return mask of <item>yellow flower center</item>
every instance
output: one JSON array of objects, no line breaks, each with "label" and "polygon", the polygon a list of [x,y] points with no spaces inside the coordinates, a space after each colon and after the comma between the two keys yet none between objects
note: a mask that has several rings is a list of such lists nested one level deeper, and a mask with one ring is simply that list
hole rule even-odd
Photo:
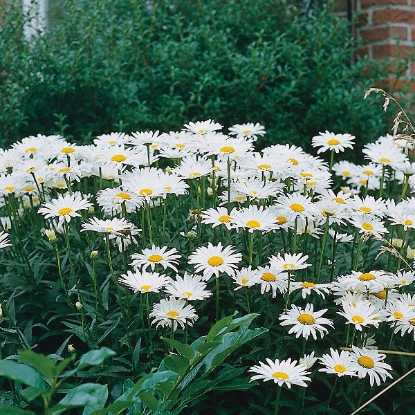
[{"label": "yellow flower center", "polygon": [[390,163],[391,161],[389,158],[383,157],[379,159],[380,163]]},{"label": "yellow flower center", "polygon": [[355,323],[360,324],[364,322],[364,320],[361,316],[357,315],[356,315],[352,317],[352,321]]},{"label": "yellow flower center", "polygon": [[259,228],[261,226],[260,222],[259,222],[255,220],[249,220],[246,224],[248,227],[253,228]]},{"label": "yellow flower center", "polygon": [[365,213],[369,213],[373,210],[369,207],[362,206],[361,208],[360,206],[360,211],[361,211]]},{"label": "yellow flower center", "polygon": [[365,179],[361,179],[360,181],[359,179],[359,184],[363,185],[363,186],[367,185],[367,180]]},{"label": "yellow flower center", "polygon": [[143,285],[139,288],[143,291],[147,291],[150,290],[152,286],[150,285]]},{"label": "yellow flower center", "polygon": [[198,177],[200,176],[200,172],[196,172],[198,171],[194,172],[193,172],[189,174],[189,177],[192,178]]},{"label": "yellow flower center", "polygon": [[346,177],[350,177],[351,175],[352,174],[348,171],[344,171],[343,170],[342,175]]},{"label": "yellow flower center", "polygon": [[311,325],[315,324],[315,319],[312,315],[305,313],[298,315],[297,319],[301,324],[306,325]]},{"label": "yellow flower center", "polygon": [[363,223],[362,226],[362,228],[366,230],[371,231],[373,230],[373,226],[371,224],[367,223]]},{"label": "yellow flower center", "polygon": [[243,130],[243,135],[248,135],[251,131],[252,130]]},{"label": "yellow flower center", "polygon": [[401,319],[405,316],[403,314],[397,311],[396,310],[393,314],[393,316],[397,319]]},{"label": "yellow flower center", "polygon": [[362,173],[369,176],[372,175],[374,175],[374,172],[370,170],[364,170]]},{"label": "yellow flower center", "polygon": [[335,146],[340,144],[340,141],[336,139],[332,138],[333,139],[328,140],[327,144],[330,146]]},{"label": "yellow flower center", "polygon": [[357,278],[361,281],[368,281],[376,279],[376,276],[374,274],[370,273],[363,273]]},{"label": "yellow flower center", "polygon": [[339,197],[335,197],[334,199],[333,197],[333,201],[334,201],[340,204],[346,204],[345,200],[343,198]]},{"label": "yellow flower center", "polygon": [[63,148],[62,148],[61,152],[67,154],[75,152],[75,149],[71,147],[65,147]]},{"label": "yellow flower center", "polygon": [[262,164],[258,166],[258,169],[263,170],[267,170],[271,169],[272,166],[268,164]]},{"label": "yellow flower center", "polygon": [[71,169],[70,167],[67,167],[63,168],[59,169],[59,171],[57,172],[62,173],[66,173],[70,171]]},{"label": "yellow flower center", "polygon": [[4,190],[11,193],[12,192],[14,191],[15,187],[13,186],[8,186],[4,187]]},{"label": "yellow flower center", "polygon": [[243,284],[241,285],[246,285],[249,281],[249,279],[247,278],[242,278],[241,283]]},{"label": "yellow flower center", "polygon": [[286,223],[287,222],[287,218],[283,216],[277,216],[276,220],[277,224],[281,225]]},{"label": "yellow flower center", "polygon": [[283,372],[274,372],[272,375],[273,378],[285,380],[289,379],[289,375],[287,373]]},{"label": "yellow flower center", "polygon": [[377,298],[384,300],[386,299],[386,294],[387,294],[386,290],[382,290],[374,294]]},{"label": "yellow flower center", "polygon": [[125,200],[130,200],[131,198],[131,197],[128,193],[122,192],[116,194],[116,197],[121,198]]},{"label": "yellow flower center", "polygon": [[368,369],[372,369],[375,367],[374,360],[368,356],[362,356],[358,358],[358,364],[363,367]]},{"label": "yellow flower center", "polygon": [[180,148],[181,149],[185,147],[185,144],[181,143],[176,143],[176,147]]},{"label": "yellow flower center", "polygon": [[191,292],[185,292],[182,294],[188,298],[188,299],[193,296],[193,293]]},{"label": "yellow flower center", "polygon": [[33,153],[37,151],[37,148],[33,147],[30,147],[26,149],[25,152],[28,153]]},{"label": "yellow flower center", "polygon": [[223,264],[224,262],[224,260],[219,256],[213,256],[209,258],[207,262],[208,262],[208,264],[214,267],[217,267]]},{"label": "yellow flower center", "polygon": [[167,317],[174,319],[178,317],[179,317],[179,313],[176,311],[170,311],[166,313]]},{"label": "yellow flower center", "polygon": [[111,161],[118,162],[122,162],[126,160],[126,156],[122,154],[119,154],[112,156]]},{"label": "yellow flower center", "polygon": [[144,188],[140,190],[139,194],[143,196],[149,196],[154,192],[150,189],[148,188]]},{"label": "yellow flower center", "polygon": [[220,151],[224,153],[231,153],[235,152],[235,148],[234,148],[230,146],[225,146],[221,148]]},{"label": "yellow flower center", "polygon": [[283,268],[286,269],[294,269],[295,267],[295,265],[291,263],[285,263],[284,265],[283,263]]},{"label": "yellow flower center", "polygon": [[114,228],[112,227],[106,227],[106,230],[109,232],[114,231]]},{"label": "yellow flower center", "polygon": [[272,282],[276,281],[276,277],[275,274],[267,272],[264,272],[261,277],[261,279],[267,282]]},{"label": "yellow flower center", "polygon": [[345,366],[344,366],[341,364],[337,364],[333,367],[334,371],[335,371],[339,373],[344,373],[346,370]]},{"label": "yellow flower center", "polygon": [[291,162],[292,165],[298,165],[298,161],[297,160],[293,158],[289,158],[288,161]]},{"label": "yellow flower center", "polygon": [[312,282],[309,282],[305,281],[301,283],[301,286],[305,288],[312,288],[316,285]]},{"label": "yellow flower center", "polygon": [[312,173],[305,172],[301,172],[299,175],[304,178],[306,178],[313,177]]},{"label": "yellow flower center", "polygon": [[294,203],[290,205],[290,207],[293,211],[298,212],[303,212],[305,209],[302,205],[297,203]]},{"label": "yellow flower center", "polygon": [[415,318],[412,318],[407,321],[410,323],[410,324],[415,326]]},{"label": "yellow flower center", "polygon": [[409,226],[413,224],[413,221],[409,219],[408,218],[405,222],[405,225],[408,226]]},{"label": "yellow flower center", "polygon": [[153,254],[148,257],[148,261],[155,263],[155,262],[159,262],[163,260],[163,257],[161,255],[157,254]]},{"label": "yellow flower center", "polygon": [[240,202],[244,201],[245,197],[244,199],[244,196],[236,196],[235,199],[236,201]]},{"label": "yellow flower center", "polygon": [[218,220],[219,222],[224,223],[229,223],[231,220],[232,219],[230,215],[223,215],[218,218]]},{"label": "yellow flower center", "polygon": [[67,208],[62,208],[58,210],[58,214],[61,215],[67,215],[74,211],[73,210],[72,208],[66,207]]}]

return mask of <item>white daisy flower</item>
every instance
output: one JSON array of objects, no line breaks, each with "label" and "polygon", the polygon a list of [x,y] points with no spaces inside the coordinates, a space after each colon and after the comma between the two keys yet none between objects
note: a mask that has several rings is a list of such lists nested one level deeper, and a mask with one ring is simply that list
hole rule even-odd
[{"label": "white daisy flower", "polygon": [[176,298],[180,298],[184,299],[188,301],[203,300],[211,296],[212,295],[211,291],[207,290],[206,287],[207,284],[203,281],[201,276],[185,273],[183,276],[177,275],[175,280],[170,279],[164,289],[165,292]]},{"label": "white daisy flower", "polygon": [[309,219],[313,219],[316,213],[316,208],[315,206],[309,197],[296,192],[288,195],[279,197],[278,201],[275,205],[280,213],[282,215],[287,217],[289,221],[294,221],[295,218]]},{"label": "white daisy flower", "polygon": [[234,289],[237,290],[244,287],[251,287],[259,283],[260,277],[259,273],[255,270],[252,270],[251,266],[236,271],[232,278],[237,287]]},{"label": "white daisy flower", "polygon": [[266,362],[268,363],[259,362],[259,365],[252,366],[248,371],[256,374],[251,377],[251,381],[258,380],[268,381],[271,380],[279,386],[285,385],[290,389],[292,385],[304,387],[308,386],[305,382],[312,381],[307,375],[310,373],[302,365],[298,364],[296,360],[292,361],[290,358],[286,360],[281,360],[277,359],[273,361],[267,357]]},{"label": "white daisy flower", "polygon": [[301,358],[299,360],[299,364],[303,366],[306,369],[310,369],[314,364],[317,360],[317,356],[316,358],[315,353],[313,350],[313,352],[307,355],[305,355]]},{"label": "white daisy flower", "polygon": [[335,134],[326,130],[324,133],[320,132],[318,136],[314,136],[312,139],[311,145],[316,148],[318,148],[317,154],[330,150],[336,152],[334,153],[344,152],[346,148],[353,148],[354,142],[355,137],[349,134]]},{"label": "white daisy flower", "polygon": [[156,324],[156,328],[160,326],[165,327],[171,327],[175,331],[179,325],[183,330],[186,324],[192,326],[194,322],[198,317],[193,306],[188,304],[186,306],[186,301],[182,299],[177,299],[172,297],[168,299],[162,299],[160,302],[153,305],[153,309],[149,316],[152,320],[151,324]]},{"label": "white daisy flower", "polygon": [[272,296],[274,299],[279,291],[282,295],[287,291],[288,287],[288,272],[282,272],[279,270],[270,266],[265,266],[263,267],[258,267],[257,271],[259,275],[259,282],[261,286],[261,294],[271,291],[272,292]]},{"label": "white daisy flower", "polygon": [[269,258],[271,266],[281,271],[293,271],[306,268],[312,265],[307,263],[308,256],[301,253],[294,254],[286,253],[282,256],[279,252],[276,256],[272,256]]},{"label": "white daisy flower", "polygon": [[328,284],[318,283],[318,284],[308,281],[301,282],[292,282],[291,287],[291,291],[293,292],[297,290],[301,290],[301,293],[303,300],[313,292],[319,295],[325,300],[325,294],[329,294],[331,290],[332,284]]},{"label": "white daisy flower", "polygon": [[136,269],[140,268],[145,269],[151,268],[151,271],[155,269],[156,265],[160,265],[165,269],[170,268],[177,272],[176,264],[177,266],[181,256],[175,248],[168,249],[167,245],[163,247],[157,247],[153,242],[151,248],[145,248],[139,253],[132,254],[130,258],[134,261],[130,264]]},{"label": "white daisy flower", "polygon": [[45,218],[58,218],[60,223],[66,222],[70,222],[72,218],[81,216],[77,211],[83,210],[87,210],[93,204],[88,201],[78,192],[75,192],[72,194],[59,195],[57,199],[52,200],[51,202],[45,203],[41,206],[44,206],[39,209],[39,213],[45,216]]},{"label": "white daisy flower", "polygon": [[295,333],[297,338],[301,336],[307,340],[310,335],[317,341],[317,332],[322,339],[328,332],[327,328],[323,325],[333,326],[332,320],[322,317],[321,317],[328,309],[324,309],[317,311],[313,310],[313,304],[307,304],[304,310],[296,305],[292,305],[290,310],[288,310],[279,316],[281,326],[292,326],[288,332],[290,334]]},{"label": "white daisy flower", "polygon": [[228,212],[226,208],[222,207],[217,208],[212,208],[205,210],[201,212],[201,221],[202,223],[211,225],[213,229],[214,228],[220,225],[225,225],[227,229],[232,229],[232,216]]},{"label": "white daisy flower", "polygon": [[384,224],[381,220],[366,214],[359,214],[352,216],[349,220],[351,225],[358,229],[360,233],[372,233],[383,234],[388,233],[388,231]]},{"label": "white daisy flower", "polygon": [[337,312],[337,314],[341,315],[347,320],[345,324],[353,324],[357,330],[362,331],[362,327],[371,326],[378,327],[381,321],[380,317],[381,315],[380,311],[374,305],[367,301],[360,301],[352,305],[343,300],[341,304],[343,311]]},{"label": "white daisy flower", "polygon": [[195,134],[198,134],[203,135],[207,133],[222,129],[224,127],[218,123],[215,123],[213,120],[209,119],[206,121],[189,122],[189,123],[184,125],[184,129],[185,131],[189,131]]},{"label": "white daisy flower", "polygon": [[135,292],[146,293],[150,292],[154,292],[158,293],[167,283],[168,281],[167,277],[156,272],[138,271],[132,272],[127,270],[127,274],[123,274],[118,278],[118,282],[126,286]]},{"label": "white daisy flower", "polygon": [[258,135],[262,136],[266,134],[266,132],[264,126],[263,126],[258,123],[255,124],[251,123],[246,123],[244,124],[236,124],[230,127],[229,130],[229,134],[231,135],[235,135],[240,138],[252,138],[256,140]]},{"label": "white daisy flower", "polygon": [[392,378],[392,375],[388,371],[393,370],[390,365],[383,362],[386,356],[387,355],[380,353],[374,349],[352,347],[352,357],[355,363],[354,367],[359,378],[364,378],[369,375],[370,381],[370,385],[373,386],[375,382],[378,387],[382,382],[385,382],[387,377]]},{"label": "white daisy flower", "polygon": [[0,231],[0,249],[2,249],[9,246],[12,246],[11,242],[10,244],[9,236],[6,232],[2,231]]},{"label": "white daisy flower", "polygon": [[213,274],[218,278],[220,273],[224,273],[230,276],[234,275],[238,264],[242,258],[242,254],[234,252],[235,248],[231,246],[222,247],[221,243],[215,246],[209,242],[207,247],[199,247],[188,257],[188,263],[195,265],[196,272],[203,272],[203,280],[207,281]]},{"label": "white daisy flower", "polygon": [[341,351],[340,353],[332,348],[330,348],[330,354],[324,354],[318,359],[320,363],[324,368],[319,369],[319,372],[323,372],[336,375],[340,377],[345,376],[357,376],[354,359],[349,351]]},{"label": "white daisy flower", "polygon": [[231,213],[232,219],[232,225],[236,228],[240,229],[241,228],[245,229],[251,233],[257,230],[264,232],[267,232],[278,228],[278,225],[276,223],[274,210],[266,207],[254,205],[250,205],[249,207],[243,208],[239,210],[234,208]]},{"label": "white daisy flower", "polygon": [[99,233],[116,235],[120,236],[125,234],[134,228],[136,226],[124,218],[101,219],[97,218],[90,218],[89,221],[82,224],[82,231],[91,231]]}]

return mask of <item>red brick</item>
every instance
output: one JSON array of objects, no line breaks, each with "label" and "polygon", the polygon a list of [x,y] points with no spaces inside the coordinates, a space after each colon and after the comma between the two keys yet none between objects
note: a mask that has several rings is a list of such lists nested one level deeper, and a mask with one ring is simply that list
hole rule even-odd
[{"label": "red brick", "polygon": [[412,29],[411,32],[411,39],[414,40],[415,40],[415,29]]},{"label": "red brick", "polygon": [[364,12],[361,12],[357,14],[357,26],[363,26],[367,25],[369,21],[369,17],[368,13]]},{"label": "red brick", "polygon": [[408,58],[409,54],[414,53],[415,49],[411,46],[405,46],[399,45],[399,46],[391,44],[386,44],[382,45],[372,45],[372,55],[374,59],[380,58],[393,57]]},{"label": "red brick", "polygon": [[371,6],[384,5],[408,5],[408,0],[361,0],[361,7],[364,8]]},{"label": "red brick", "polygon": [[415,11],[412,11],[388,8],[389,9],[377,10],[373,11],[373,24],[382,23],[400,23],[415,24]]},{"label": "red brick", "polygon": [[404,27],[395,27],[385,26],[383,27],[369,27],[361,29],[360,34],[363,40],[368,42],[372,42],[380,40],[391,39],[396,38],[403,39],[407,40],[407,29]]}]

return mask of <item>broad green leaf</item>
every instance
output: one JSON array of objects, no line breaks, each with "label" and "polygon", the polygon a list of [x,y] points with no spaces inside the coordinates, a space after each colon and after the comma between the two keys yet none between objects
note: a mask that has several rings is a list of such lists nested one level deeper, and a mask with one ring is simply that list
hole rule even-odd
[{"label": "broad green leaf", "polygon": [[210,341],[212,342],[208,342],[200,344],[197,346],[196,350],[201,353],[204,354],[221,344],[221,342],[219,341]]},{"label": "broad green leaf", "polygon": [[157,410],[158,405],[158,401],[151,393],[147,392],[144,391],[139,394],[139,397],[142,403],[153,411]]},{"label": "broad green leaf", "polygon": [[233,316],[228,316],[221,319],[213,325],[209,331],[208,335],[207,333],[206,339],[208,342],[211,341],[223,330],[231,323]]},{"label": "broad green leaf", "polygon": [[181,376],[188,370],[190,363],[188,359],[182,356],[176,355],[167,355],[164,359],[164,363],[166,367],[172,371],[178,373],[180,377]]},{"label": "broad green leaf", "polygon": [[183,344],[178,341],[173,339],[163,338],[163,341],[176,348],[176,349],[179,353],[190,361],[194,358],[196,353],[195,352],[191,346],[187,344]]},{"label": "broad green leaf", "polygon": [[50,358],[43,355],[35,352],[31,350],[25,350],[20,353],[20,357],[22,361],[28,363],[32,366],[39,372],[52,382],[54,378],[55,379],[61,374],[66,367],[72,360],[71,358],[67,358],[56,365],[54,361]]},{"label": "broad green leaf", "polygon": [[223,384],[220,384],[214,387],[215,390],[224,391],[232,391],[245,390],[249,389],[255,385],[255,383],[253,383],[249,382],[249,379],[241,378],[236,378]]},{"label": "broad green leaf", "polygon": [[170,381],[165,381],[167,382],[161,382],[156,385],[156,388],[161,392],[162,392],[164,396],[168,396],[171,392],[173,389],[175,384],[174,383]]},{"label": "broad green leaf", "polygon": [[69,391],[65,397],[53,408],[51,410],[51,415],[58,415],[64,412],[69,408],[80,407],[84,407],[88,410],[83,412],[84,415],[90,414],[95,410],[100,409],[104,406],[108,396],[108,390],[106,385],[104,385],[93,383],[86,383],[75,387]]},{"label": "broad green leaf", "polygon": [[116,352],[106,347],[103,347],[97,350],[93,350],[82,355],[76,367],[78,371],[83,369],[89,366],[95,366],[100,365],[108,358],[116,355]]},{"label": "broad green leaf", "polygon": [[42,378],[40,374],[33,368],[27,365],[22,364],[7,360],[0,360],[0,376],[4,376],[19,382],[25,385],[41,391],[46,391],[48,387],[44,380]]}]

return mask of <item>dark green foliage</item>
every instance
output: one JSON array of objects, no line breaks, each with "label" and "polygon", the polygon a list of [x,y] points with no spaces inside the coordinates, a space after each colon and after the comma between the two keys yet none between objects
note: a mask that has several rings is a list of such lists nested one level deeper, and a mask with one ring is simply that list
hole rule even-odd
[{"label": "dark green foliage", "polygon": [[323,1],[307,13],[284,0],[230,0],[188,1],[172,0],[148,1],[126,0],[66,0],[61,7],[53,12],[49,27],[45,34],[29,41],[21,36],[23,21],[20,6],[7,5],[3,14],[4,22],[0,28],[0,93],[2,104],[0,119],[0,142],[5,146],[27,135],[62,133],[81,142],[92,136],[118,130],[130,131],[151,129],[178,130],[186,122],[212,118],[228,127],[236,123],[257,122],[263,124],[268,133],[259,146],[282,142],[306,146],[312,136],[327,129],[337,133],[348,132],[358,137],[358,143],[372,141],[387,130],[385,122],[379,116],[382,111],[362,100],[364,92],[376,84],[373,65],[366,61],[351,63],[353,40],[346,20],[335,17],[329,2]]}]

